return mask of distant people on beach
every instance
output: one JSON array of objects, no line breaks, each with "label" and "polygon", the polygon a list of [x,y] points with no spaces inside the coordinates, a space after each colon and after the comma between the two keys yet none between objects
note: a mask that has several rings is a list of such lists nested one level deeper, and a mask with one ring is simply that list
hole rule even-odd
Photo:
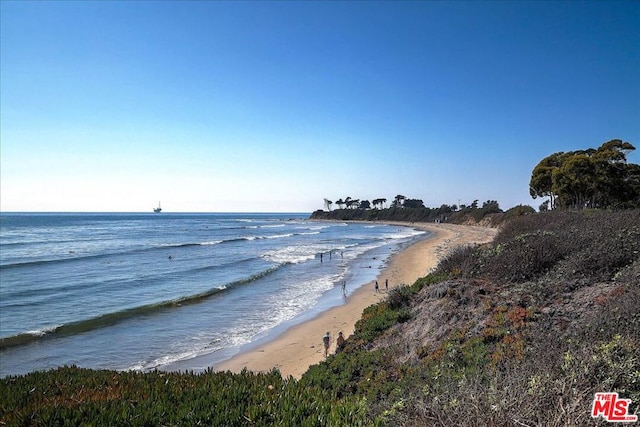
[{"label": "distant people on beach", "polygon": [[343,280],[342,284],[342,288],[343,296],[347,297],[346,284],[346,280]]},{"label": "distant people on beach", "polygon": [[323,262],[323,255],[324,254],[320,253],[320,261]]},{"label": "distant people on beach", "polygon": [[375,282],[375,292],[378,293],[379,291],[379,285],[377,279]]},{"label": "distant people on beach", "polygon": [[388,285],[388,279],[385,279],[385,288],[387,292],[389,288]]},{"label": "distant people on beach", "polygon": [[327,358],[330,345],[330,333],[327,331],[325,335],[323,337],[323,341],[325,353],[325,358],[326,356]]},{"label": "distant people on beach", "polygon": [[336,353],[342,350],[344,346],[345,341],[342,330],[341,332],[340,330],[336,343]]}]

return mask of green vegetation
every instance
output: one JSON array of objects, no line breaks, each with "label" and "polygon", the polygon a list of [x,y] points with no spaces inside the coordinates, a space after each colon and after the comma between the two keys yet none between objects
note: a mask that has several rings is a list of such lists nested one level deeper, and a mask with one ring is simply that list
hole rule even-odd
[{"label": "green vegetation", "polygon": [[148,373],[97,371],[68,367],[0,380],[0,425],[288,425],[292,426],[423,425],[545,425],[605,425],[604,420],[591,420],[590,410],[594,392],[613,391],[632,401],[631,413],[637,413],[640,405],[640,210],[612,212],[589,211],[513,215],[491,244],[457,249],[441,262],[436,271],[410,285],[393,289],[385,300],[366,309],[343,351],[310,368],[300,380],[283,379],[277,370],[267,373]]},{"label": "green vegetation", "polygon": [[355,395],[338,399],[331,390],[314,387],[302,387],[294,379],[283,379],[277,370],[262,375],[244,371],[239,374],[208,372],[200,375],[156,372],[146,373],[102,371],[66,367],[47,372],[36,372],[23,377],[3,379],[0,383],[0,424],[16,426],[37,425],[47,426],[64,425],[132,425],[137,426],[158,425],[266,426],[277,425],[306,426],[329,425],[365,425],[365,408]]},{"label": "green vegetation", "polygon": [[[482,206],[478,206],[478,200],[473,201],[470,205],[452,206],[444,204],[438,208],[430,208],[424,207],[422,200],[411,199],[398,195],[390,208],[370,208],[371,204],[366,200],[362,201],[356,200],[357,204],[346,204],[341,199],[336,204],[347,207],[334,210],[318,210],[311,215],[312,219],[351,220],[382,221],[425,222],[478,223],[484,219],[488,220],[487,225],[495,226],[509,218],[536,212],[533,208],[528,206],[517,206],[505,212],[501,209],[497,201],[493,200],[485,201]],[[376,199],[373,206],[381,206],[382,201],[387,199]],[[325,199],[325,207],[329,207],[333,203]],[[350,197],[346,197],[349,201],[353,201]]]},{"label": "green vegetation", "polygon": [[603,144],[597,149],[592,149],[555,153],[541,160],[533,170],[530,182],[530,194],[533,198],[540,197],[550,197],[547,201],[540,206],[541,210],[560,208],[582,209],[587,208],[623,208],[640,207],[640,165],[626,162],[626,154],[636,149],[631,143],[616,139]]}]

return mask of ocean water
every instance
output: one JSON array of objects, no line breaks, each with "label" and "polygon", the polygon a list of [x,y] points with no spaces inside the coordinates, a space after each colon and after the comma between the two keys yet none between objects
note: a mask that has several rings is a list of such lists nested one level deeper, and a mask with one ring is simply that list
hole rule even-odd
[{"label": "ocean water", "polygon": [[428,236],[424,231],[391,225],[310,221],[307,214],[52,214],[3,213],[0,217],[0,377],[66,365],[121,370],[144,370],[171,368],[205,355],[214,363],[224,360],[252,344],[274,336],[289,326],[343,302],[341,283],[346,280],[348,293],[374,279],[392,254],[413,241]]}]

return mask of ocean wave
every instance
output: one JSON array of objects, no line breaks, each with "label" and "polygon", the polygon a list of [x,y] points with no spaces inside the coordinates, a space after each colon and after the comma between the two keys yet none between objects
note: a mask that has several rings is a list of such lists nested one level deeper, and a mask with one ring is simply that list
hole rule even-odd
[{"label": "ocean wave", "polygon": [[126,254],[136,252],[134,251],[129,251],[127,252],[121,252],[97,254],[73,256],[51,259],[42,259],[11,263],[9,263],[0,265],[0,270],[17,268],[30,267],[42,265],[46,265],[60,263],[70,263],[82,261],[90,259],[97,259],[110,257],[116,255]]},{"label": "ocean wave", "polygon": [[51,259],[42,259],[4,264],[0,265],[0,270],[5,269],[19,268],[60,263],[71,263],[95,259],[103,259],[121,256],[132,256],[139,253],[145,253],[159,250],[176,249],[191,248],[200,247],[251,240],[258,238],[266,238],[264,237],[240,237],[223,240],[215,240],[199,242],[163,243],[146,247],[141,247],[118,251],[114,251],[95,254],[83,254],[71,253],[67,256]]},{"label": "ocean wave", "polygon": [[[212,246],[220,244],[225,244],[266,239],[277,239],[286,238],[294,236],[318,234],[319,232],[315,231],[313,232],[287,233],[271,235],[241,236],[233,237],[227,239],[202,241],[184,242],[162,243],[144,247],[138,247],[107,251],[100,253],[84,253],[72,251],[60,255],[53,258],[35,259],[0,264],[0,269],[6,269],[28,267],[59,263],[65,263],[113,257],[118,256],[130,256],[139,253],[145,253],[156,250],[194,248],[204,246]],[[275,224],[271,225],[259,226],[259,228],[277,228],[284,227],[284,224]]]},{"label": "ocean wave", "polygon": [[[319,230],[326,229],[332,227],[329,225],[310,225],[306,227],[303,228],[310,230]],[[302,228],[304,227],[300,227],[298,228]]]},{"label": "ocean wave", "polygon": [[0,338],[0,350],[24,345],[44,339],[58,338],[87,332],[93,330],[114,325],[126,320],[137,317],[150,315],[165,310],[198,303],[239,286],[248,284],[274,273],[283,265],[276,265],[246,278],[242,279],[198,293],[166,301],[140,306],[98,316],[91,318],[34,331],[29,331],[8,337]]},{"label": "ocean wave", "polygon": [[261,237],[265,239],[270,239],[285,238],[290,237],[294,235],[294,233],[287,233],[286,234],[274,235]]},{"label": "ocean wave", "polygon": [[293,250],[289,251],[285,248],[286,249],[271,252],[267,253],[261,255],[263,259],[272,262],[282,265],[291,264],[296,264],[312,260],[317,256],[317,252],[311,253],[303,253]]},{"label": "ocean wave", "polygon": [[[112,289],[116,287],[126,289],[132,286],[142,285],[146,282],[159,280],[168,275],[164,272],[153,272],[152,274],[140,275],[126,279],[116,278],[102,281],[99,288],[93,288],[90,291],[86,282],[80,281],[68,281],[60,282],[56,285],[50,285],[45,288],[39,287],[22,287],[8,290],[8,289],[3,290],[3,300],[0,305],[3,309],[21,307],[27,308],[32,306],[33,302],[33,297],[43,298],[56,299],[62,294],[68,297],[77,292],[98,292],[103,289],[107,288]],[[240,258],[227,263],[200,266],[173,271],[171,274],[185,276],[195,273],[214,270],[223,270],[230,267],[252,262],[255,258]],[[27,298],[28,302],[22,301]]]},{"label": "ocean wave", "polygon": [[355,243],[353,244],[345,244],[329,246],[320,244],[306,245],[296,245],[288,246],[273,250],[266,251],[260,254],[260,257],[268,261],[283,265],[288,264],[297,264],[319,258],[321,253],[327,260],[332,256],[339,257],[341,253],[343,257],[349,256],[343,252],[347,250],[354,250],[359,252],[358,248],[359,244]]}]

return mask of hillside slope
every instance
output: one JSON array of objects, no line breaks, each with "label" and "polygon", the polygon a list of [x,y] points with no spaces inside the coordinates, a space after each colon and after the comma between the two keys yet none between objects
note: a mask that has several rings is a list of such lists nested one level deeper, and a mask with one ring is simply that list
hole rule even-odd
[{"label": "hillside slope", "polygon": [[[434,274],[390,295],[387,301],[367,310],[344,354],[310,371],[304,380],[314,385],[321,376],[349,376],[337,385],[338,393],[365,395],[373,413],[392,425],[594,425],[590,412],[595,392],[615,391],[633,401],[631,412],[637,412],[640,397],[640,211],[551,213],[521,217],[506,224],[492,243],[476,248],[463,248],[446,258]],[[327,388],[332,384],[320,381]]]}]

